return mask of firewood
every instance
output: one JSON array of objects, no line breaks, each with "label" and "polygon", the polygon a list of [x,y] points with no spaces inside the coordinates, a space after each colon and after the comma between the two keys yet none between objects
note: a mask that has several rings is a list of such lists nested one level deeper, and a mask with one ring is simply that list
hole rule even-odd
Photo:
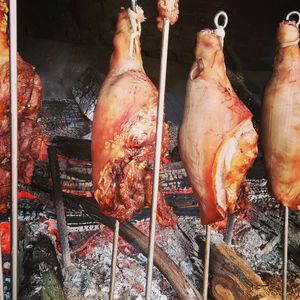
[{"label": "firewood", "polygon": [[273,300],[280,299],[279,295],[274,294],[257,274],[253,272],[251,268],[231,249],[224,243],[221,242],[211,245],[211,262],[210,271],[213,276],[212,281],[212,292],[215,299],[220,300],[258,299],[268,299]]},{"label": "firewood", "polygon": [[[178,266],[168,256],[159,246],[155,245],[154,258],[154,264],[161,272],[169,282],[174,289],[180,299],[185,300],[196,300],[201,299],[199,292]],[[147,256],[148,252],[148,237],[140,231],[133,225],[127,222],[125,222],[120,224],[120,234],[126,241],[130,243],[134,246],[146,256]],[[93,219],[98,221],[105,225],[114,230],[114,222],[112,218],[102,215],[96,210],[93,203],[82,203],[85,209]]]}]

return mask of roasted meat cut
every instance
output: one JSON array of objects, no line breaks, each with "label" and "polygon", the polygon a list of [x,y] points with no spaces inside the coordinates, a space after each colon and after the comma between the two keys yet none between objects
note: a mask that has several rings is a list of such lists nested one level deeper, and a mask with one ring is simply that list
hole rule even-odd
[{"label": "roasted meat cut", "polygon": [[195,61],[191,69],[187,85],[185,102],[184,115],[179,134],[179,148],[181,157],[199,204],[202,224],[210,224],[225,218],[227,213],[233,213],[239,210],[243,200],[246,187],[245,180],[247,170],[252,164],[257,154],[257,134],[251,121],[252,115],[235,93],[227,77],[220,37],[212,30],[204,30],[198,33],[195,55]]},{"label": "roasted meat cut", "polygon": [[[140,22],[144,20],[142,8],[137,7],[136,13],[129,9],[121,8],[118,17],[116,33],[114,39],[114,51],[111,59],[110,70],[101,88],[93,121],[92,142],[92,154],[94,197],[98,202],[101,212],[106,215],[114,217],[121,221],[129,221],[133,214],[139,211],[145,206],[151,205],[154,160],[155,140],[158,93],[156,88],[147,76],[143,68],[140,47],[139,34]],[[176,218],[171,209],[165,202],[162,194],[160,194],[158,205],[158,221],[165,226],[175,226]],[[163,124],[162,163],[168,159],[168,149],[169,141],[167,124]]]},{"label": "roasted meat cut", "polygon": [[177,22],[178,18],[179,10],[179,6],[178,4],[179,0],[158,0],[157,5],[157,7],[159,14],[156,21],[157,21],[157,26],[160,31],[162,31],[163,27],[163,22],[164,18],[168,19],[171,25],[173,25]]},{"label": "roasted meat cut", "polygon": [[[41,102],[42,90],[41,81],[33,66],[27,63],[18,55],[17,61],[18,67],[18,160],[18,178],[21,183],[29,184],[33,173],[35,160],[39,157],[40,149],[42,141],[42,137],[40,127],[37,121]],[[10,123],[9,119],[10,109],[9,61],[9,52],[7,32],[7,24],[5,15],[8,11],[5,1],[0,1],[0,175],[0,212],[6,211],[6,206],[9,196],[10,186],[9,188],[10,176]]]},{"label": "roasted meat cut", "polygon": [[275,58],[273,73],[271,78],[265,90],[262,109],[261,122],[262,129],[261,133],[264,156],[268,179],[268,183],[271,190],[276,199],[284,205],[295,210],[300,208],[299,204],[300,202],[300,61],[299,38],[299,31],[294,21],[284,21],[279,26],[278,34],[277,38],[278,46],[277,54]]}]

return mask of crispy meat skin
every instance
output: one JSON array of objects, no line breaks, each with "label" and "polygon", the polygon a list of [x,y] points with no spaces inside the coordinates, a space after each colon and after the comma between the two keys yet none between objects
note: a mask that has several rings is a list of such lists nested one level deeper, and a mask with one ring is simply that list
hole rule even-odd
[{"label": "crispy meat skin", "polygon": [[184,115],[179,134],[179,146],[180,154],[199,204],[202,224],[209,224],[223,220],[227,213],[234,213],[244,206],[242,202],[246,191],[245,178],[248,168],[252,165],[257,153],[257,134],[253,127],[251,120],[252,115],[235,93],[227,77],[225,68],[224,59],[220,38],[211,30],[204,30],[198,33],[195,55],[196,60],[191,69],[186,91]]},{"label": "crispy meat skin", "polygon": [[[41,81],[34,68],[23,60],[19,55],[18,57],[18,148],[18,172],[19,182],[29,184],[33,173],[35,160],[38,158],[42,139],[40,127],[37,121],[39,111],[41,103],[42,89]],[[0,172],[5,176],[0,176],[0,210],[5,211],[7,201],[9,196],[10,160],[10,134],[9,111],[10,100],[9,81],[9,63],[7,62],[0,66],[0,137],[1,141],[0,148]]]},{"label": "crispy meat skin", "polygon": [[281,44],[289,43],[295,41],[299,38],[299,32],[295,22],[284,21],[279,26],[277,38],[277,42],[279,45],[275,59],[272,76],[265,90],[262,109],[262,128],[261,132],[264,157],[268,178],[268,184],[272,193],[279,202],[295,210],[299,209],[300,197],[300,93],[300,53],[299,44],[292,45],[287,47],[281,48]]},{"label": "crispy meat skin", "polygon": [[[138,45],[135,49],[133,58],[129,58],[129,44],[131,29],[127,10],[121,9],[119,14],[116,34],[114,40],[115,49],[111,61],[110,71],[101,88],[93,123],[92,146],[93,180],[95,197],[103,214],[116,218],[121,221],[129,221],[133,214],[140,211],[145,206],[149,206],[151,202],[155,144],[155,134],[157,107],[158,93],[156,88],[144,72],[139,48],[139,37],[135,38],[135,45]],[[160,193],[158,207],[158,220],[162,226],[176,226],[176,217]],[[169,141],[167,124],[164,124],[163,133],[162,156],[162,163],[168,159],[168,149]]]},{"label": "crispy meat skin", "polygon": [[158,0],[157,4],[157,8],[159,13],[159,15],[156,20],[157,24],[157,27],[161,32],[163,28],[163,22],[164,18],[165,18],[169,19],[170,25],[174,25],[177,22],[179,13],[179,6],[178,4],[179,0]]}]

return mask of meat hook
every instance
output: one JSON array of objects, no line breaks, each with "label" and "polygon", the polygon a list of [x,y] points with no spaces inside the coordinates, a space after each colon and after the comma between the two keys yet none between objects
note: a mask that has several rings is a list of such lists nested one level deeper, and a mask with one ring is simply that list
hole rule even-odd
[{"label": "meat hook", "polygon": [[290,11],[292,12],[288,13],[287,17],[286,15],[286,20],[292,20],[289,18],[293,15],[297,15],[298,17],[298,22],[296,24],[299,28],[300,22],[300,12],[296,11]]},{"label": "meat hook", "polygon": [[[219,36],[221,37],[222,46],[223,46],[225,34],[225,29],[228,23],[228,17],[225,11],[219,11],[215,16],[214,21],[216,28],[215,33]],[[220,22],[220,17],[223,16],[224,18],[224,24],[222,25],[218,22]]]}]

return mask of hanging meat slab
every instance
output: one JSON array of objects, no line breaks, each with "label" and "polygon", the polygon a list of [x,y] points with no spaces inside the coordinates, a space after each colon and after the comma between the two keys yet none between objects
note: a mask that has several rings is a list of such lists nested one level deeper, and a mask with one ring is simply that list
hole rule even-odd
[{"label": "hanging meat slab", "polygon": [[299,38],[299,31],[294,21],[283,21],[279,26],[278,34],[277,38],[278,48],[274,63],[273,74],[265,90],[262,111],[262,143],[269,187],[277,200],[285,206],[289,207],[295,210],[300,209],[300,108],[300,61]]},{"label": "hanging meat slab", "polygon": [[[144,20],[142,8],[137,7],[136,13],[129,9],[121,8],[118,17],[116,33],[114,39],[114,51],[111,59],[110,70],[101,88],[94,117],[92,135],[92,155],[94,195],[103,214],[113,217],[121,221],[129,221],[133,214],[140,211],[143,207],[151,205],[154,159],[156,127],[158,92],[156,88],[145,73],[142,63],[139,38],[140,22]],[[172,210],[166,203],[161,193],[159,193],[158,208],[158,214],[157,219],[162,226],[176,226],[176,217]],[[168,159],[168,152],[169,140],[167,123],[164,123],[161,162],[165,163]],[[130,48],[132,52],[132,57],[130,57]]]},{"label": "hanging meat slab", "polygon": [[220,37],[212,30],[204,30],[198,33],[195,55],[195,61],[191,69],[187,85],[186,92],[184,115],[179,134],[179,147],[181,158],[185,167],[200,208],[201,222],[206,225],[225,219],[227,213],[235,213],[244,206],[247,187],[245,182],[246,172],[252,164],[257,154],[257,134],[251,121],[252,115],[235,93],[227,77]]},{"label": "hanging meat slab", "polygon": [[[18,164],[18,176],[19,182],[27,184],[31,183],[31,178],[33,174],[35,160],[38,159],[43,138],[42,137],[40,127],[37,121],[41,103],[42,91],[41,81],[33,66],[27,63],[18,55],[17,59],[18,71]],[[10,108],[9,59],[9,53],[6,15],[8,11],[6,1],[0,1],[0,175],[0,212],[5,212],[7,208],[7,202],[9,198],[10,168]]]}]

